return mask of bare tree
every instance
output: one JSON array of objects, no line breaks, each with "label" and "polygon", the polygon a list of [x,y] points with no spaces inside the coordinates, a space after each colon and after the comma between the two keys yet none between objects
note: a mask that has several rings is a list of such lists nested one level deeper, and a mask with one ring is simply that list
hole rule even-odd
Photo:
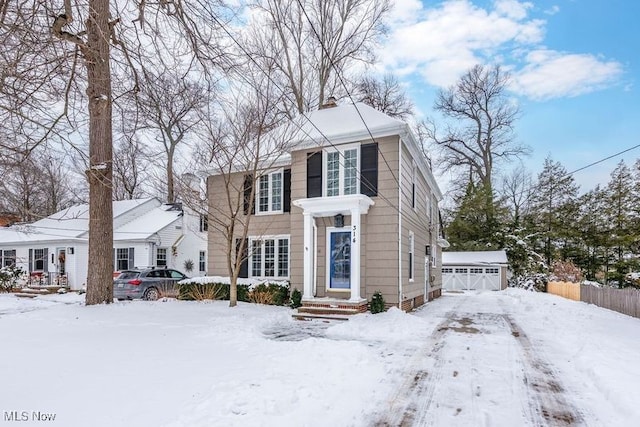
[{"label": "bare tree", "polygon": [[205,121],[206,129],[206,139],[210,141],[208,158],[216,176],[208,178],[216,180],[216,185],[208,184],[209,202],[209,227],[214,229],[222,236],[230,282],[230,307],[237,306],[237,280],[240,274],[242,265],[247,259],[249,250],[247,239],[249,233],[256,190],[258,181],[263,174],[268,172],[284,153],[290,136],[285,125],[273,131],[276,126],[282,123],[282,118],[277,107],[282,101],[282,95],[269,78],[255,73],[252,77],[246,79],[246,83],[253,86],[249,89],[245,86],[237,97],[223,106],[221,117]]},{"label": "bare tree", "polygon": [[528,148],[514,142],[513,125],[519,114],[518,106],[506,96],[505,91],[509,81],[509,75],[502,72],[499,66],[486,68],[481,65],[476,65],[459,79],[456,85],[439,92],[435,105],[436,110],[440,111],[446,118],[454,120],[453,124],[448,124],[441,134],[433,121],[426,121],[424,128],[428,140],[440,148],[442,160],[441,165],[444,169],[454,168],[470,174],[471,182],[479,183],[486,188],[491,188],[494,169],[497,163],[519,157],[528,154]]},{"label": "bare tree", "polygon": [[176,202],[174,168],[176,151],[180,145],[199,122],[200,118],[199,110],[203,108],[205,103],[205,88],[187,77],[179,75],[174,71],[166,70],[161,74],[156,74],[148,70],[144,70],[141,91],[138,95],[138,105],[141,110],[141,129],[151,130],[156,141],[162,144],[165,157],[166,189],[166,202],[171,203]]},{"label": "bare tree", "polygon": [[509,208],[511,214],[512,226],[515,228],[522,226],[522,218],[528,214],[530,202],[534,191],[535,190],[531,173],[522,166],[515,168],[507,175],[502,178],[502,184],[499,192]]},{"label": "bare tree", "polygon": [[141,198],[144,194],[142,184],[145,175],[143,171],[148,163],[141,144],[135,134],[133,137],[125,136],[120,139],[114,149],[113,184],[113,196],[115,200],[121,200]]},{"label": "bare tree", "polygon": [[399,82],[396,77],[391,74],[386,74],[380,79],[370,76],[363,76],[357,83],[357,99],[390,116],[405,121],[413,114],[413,104]]},{"label": "bare tree", "polygon": [[20,221],[27,222],[35,221],[54,213],[66,207],[75,201],[70,188],[74,186],[73,179],[63,164],[63,159],[53,156],[50,149],[40,148],[24,158],[19,162],[11,163],[1,162],[0,168],[3,178],[0,184],[0,192],[3,196],[3,209],[16,214]]},{"label": "bare tree", "polygon": [[259,0],[255,6],[264,13],[258,15],[251,29],[250,40],[252,54],[273,61],[277,68],[279,78],[295,101],[295,112],[302,113],[321,106],[329,95],[338,96],[338,92],[345,93],[339,78],[345,78],[344,71],[358,62],[371,63],[374,59],[373,48],[377,40],[386,31],[382,21],[389,8],[389,0],[342,0],[326,1],[304,0]]}]

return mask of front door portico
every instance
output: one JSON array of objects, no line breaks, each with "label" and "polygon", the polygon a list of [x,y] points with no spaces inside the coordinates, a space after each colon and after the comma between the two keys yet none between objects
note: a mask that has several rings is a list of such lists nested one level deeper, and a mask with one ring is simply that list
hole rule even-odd
[{"label": "front door portico", "polygon": [[374,203],[372,199],[365,195],[358,194],[341,196],[300,199],[292,203],[303,210],[304,226],[304,232],[303,245],[304,249],[303,300],[314,300],[313,287],[315,279],[315,254],[317,250],[317,242],[314,236],[315,217],[332,217],[339,214],[351,216],[351,225],[343,227],[329,228],[327,232],[327,289],[350,290],[349,302],[359,302],[364,301],[360,294],[361,274],[360,258],[361,248],[361,215],[367,214],[369,209]]}]

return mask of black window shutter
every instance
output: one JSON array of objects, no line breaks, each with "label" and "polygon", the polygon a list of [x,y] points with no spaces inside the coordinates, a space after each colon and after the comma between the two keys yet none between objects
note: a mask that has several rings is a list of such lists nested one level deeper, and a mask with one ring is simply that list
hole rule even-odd
[{"label": "black window shutter", "polygon": [[307,154],[307,198],[322,197],[322,151]]},{"label": "black window shutter", "polygon": [[34,271],[33,266],[34,266],[33,259],[33,249],[29,249],[29,271],[30,273]]},{"label": "black window shutter", "polygon": [[44,272],[48,272],[48,256],[49,256],[48,252],[48,248],[44,248],[43,251],[43,270]]},{"label": "black window shutter", "polygon": [[255,213],[255,203],[252,203],[251,196],[253,185],[253,180],[252,175],[245,175],[244,180],[244,214],[249,216],[250,209],[252,214]]},{"label": "black window shutter", "polygon": [[291,169],[285,169],[283,173],[283,212],[291,212]]},{"label": "black window shutter", "polygon": [[128,268],[130,269],[135,268],[134,248],[129,248],[128,255]]},{"label": "black window shutter", "polygon": [[242,239],[236,239],[236,256],[240,256],[241,258],[240,271],[238,277],[243,278],[248,278],[248,239],[244,239],[244,247],[241,255],[239,253]]},{"label": "black window shutter", "polygon": [[361,146],[361,194],[369,196],[377,196],[378,192],[378,144],[374,142],[375,143],[363,144]]}]

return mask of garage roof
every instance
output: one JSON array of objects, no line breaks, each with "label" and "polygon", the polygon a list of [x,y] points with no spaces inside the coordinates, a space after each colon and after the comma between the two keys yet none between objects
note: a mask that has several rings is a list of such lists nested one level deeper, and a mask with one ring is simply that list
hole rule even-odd
[{"label": "garage roof", "polygon": [[442,265],[463,265],[506,264],[508,263],[506,253],[503,249],[498,251],[473,251],[451,252],[442,252]]}]

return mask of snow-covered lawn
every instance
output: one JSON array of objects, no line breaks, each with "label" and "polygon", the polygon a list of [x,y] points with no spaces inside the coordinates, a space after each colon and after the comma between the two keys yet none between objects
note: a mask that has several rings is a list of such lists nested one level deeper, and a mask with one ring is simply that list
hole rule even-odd
[{"label": "snow-covered lawn", "polygon": [[377,425],[498,426],[554,425],[634,426],[640,418],[638,383],[640,376],[640,321],[610,311],[549,295],[510,289],[504,292],[447,294],[411,315],[394,310],[378,315],[357,315],[346,323],[294,322],[289,308],[242,304],[231,310],[227,302],[135,301],[86,308],[76,294],[40,296],[34,299],[22,299],[0,293],[0,425],[11,424],[8,418],[26,416],[25,426],[45,424],[32,419],[39,413],[56,415],[47,425],[73,426],[366,426]]}]

